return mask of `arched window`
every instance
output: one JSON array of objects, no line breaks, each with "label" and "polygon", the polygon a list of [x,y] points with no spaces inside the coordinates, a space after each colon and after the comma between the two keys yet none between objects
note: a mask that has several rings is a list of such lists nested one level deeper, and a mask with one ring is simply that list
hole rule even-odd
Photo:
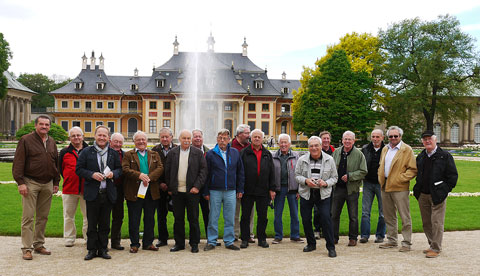
[{"label": "arched window", "polygon": [[480,123],[476,123],[478,124],[475,124],[474,129],[474,139],[475,143],[480,143]]},{"label": "arched window", "polygon": [[451,128],[450,139],[452,143],[459,143],[459,125],[456,123],[454,123]]},{"label": "arched window", "polygon": [[288,134],[287,129],[288,131],[287,125],[288,127],[288,123],[287,121],[283,121],[281,124],[281,133],[285,133]]},{"label": "arched window", "polygon": [[232,126],[233,124],[232,120],[228,119],[226,120],[224,120],[224,128],[229,130],[231,134],[232,132],[233,134],[232,130]]},{"label": "arched window", "polygon": [[439,142],[441,142],[441,127],[440,123],[435,123],[433,130],[434,134],[436,135],[438,143]]}]

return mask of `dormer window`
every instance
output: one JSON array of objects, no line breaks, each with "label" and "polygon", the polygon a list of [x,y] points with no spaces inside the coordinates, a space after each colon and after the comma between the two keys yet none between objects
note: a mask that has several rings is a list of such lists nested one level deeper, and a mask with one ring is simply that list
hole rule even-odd
[{"label": "dormer window", "polygon": [[75,89],[78,90],[82,89],[83,85],[83,82],[76,82],[75,85]]},{"label": "dormer window", "polygon": [[282,90],[284,94],[288,94],[289,92],[289,91],[288,87],[284,87]]},{"label": "dormer window", "polygon": [[156,84],[157,88],[161,88],[165,87],[165,81],[166,80],[160,79],[156,81]]},{"label": "dormer window", "polygon": [[132,84],[131,86],[131,90],[136,91],[138,91],[138,84]]},{"label": "dormer window", "polygon": [[256,90],[257,89],[262,89],[263,87],[263,80],[255,80],[254,82]]},{"label": "dormer window", "polygon": [[105,83],[101,82],[98,82],[97,85],[97,90],[103,90],[105,87]]}]

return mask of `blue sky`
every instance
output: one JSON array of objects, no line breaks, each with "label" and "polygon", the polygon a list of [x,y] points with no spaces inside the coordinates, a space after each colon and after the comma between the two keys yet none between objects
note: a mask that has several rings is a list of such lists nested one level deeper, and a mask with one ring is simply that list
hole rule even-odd
[{"label": "blue sky", "polygon": [[85,52],[89,57],[92,50],[104,56],[106,73],[110,75],[132,75],[135,68],[139,68],[139,75],[150,76],[152,67],[162,65],[172,56],[173,50],[172,44],[177,34],[181,51],[205,51],[207,37],[211,31],[216,40],[215,51],[240,53],[243,37],[247,38],[249,58],[261,68],[267,68],[270,78],[280,78],[283,71],[287,72],[287,78],[299,79],[304,66],[312,66],[317,58],[325,54],[326,45],[336,44],[341,36],[352,32],[376,34],[379,28],[386,29],[390,23],[417,16],[424,20],[431,20],[442,14],[450,13],[457,16],[466,32],[477,38],[477,45],[480,45],[480,0],[404,0],[400,2],[391,0],[376,0],[362,1],[346,0],[333,2],[306,0],[289,1],[285,0],[246,0],[238,1],[208,0],[200,1],[192,0],[158,1],[138,0],[134,2],[125,0],[109,1],[84,0],[80,1],[48,0],[0,0],[0,30],[10,44],[14,56],[9,70],[18,75],[23,72],[30,73],[40,73],[50,76],[55,74],[73,78],[81,71],[81,57]]}]

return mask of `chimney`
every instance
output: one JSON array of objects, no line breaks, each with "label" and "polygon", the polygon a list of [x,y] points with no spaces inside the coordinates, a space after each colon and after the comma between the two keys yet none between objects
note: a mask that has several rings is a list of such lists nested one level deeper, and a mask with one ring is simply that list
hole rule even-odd
[{"label": "chimney", "polygon": [[286,75],[285,70],[282,74],[282,80],[286,81],[284,80],[286,80]]}]

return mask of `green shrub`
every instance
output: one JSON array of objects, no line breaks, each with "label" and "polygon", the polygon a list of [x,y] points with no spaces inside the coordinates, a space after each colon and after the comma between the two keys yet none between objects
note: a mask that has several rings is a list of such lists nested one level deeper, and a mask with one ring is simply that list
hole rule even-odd
[{"label": "green shrub", "polygon": [[[62,127],[57,124],[53,123],[51,123],[51,125],[50,130],[48,134],[55,139],[56,142],[63,142],[67,140],[68,138],[68,134]],[[17,131],[16,136],[18,140],[25,135],[35,131],[34,121],[31,122],[25,125]]]}]

